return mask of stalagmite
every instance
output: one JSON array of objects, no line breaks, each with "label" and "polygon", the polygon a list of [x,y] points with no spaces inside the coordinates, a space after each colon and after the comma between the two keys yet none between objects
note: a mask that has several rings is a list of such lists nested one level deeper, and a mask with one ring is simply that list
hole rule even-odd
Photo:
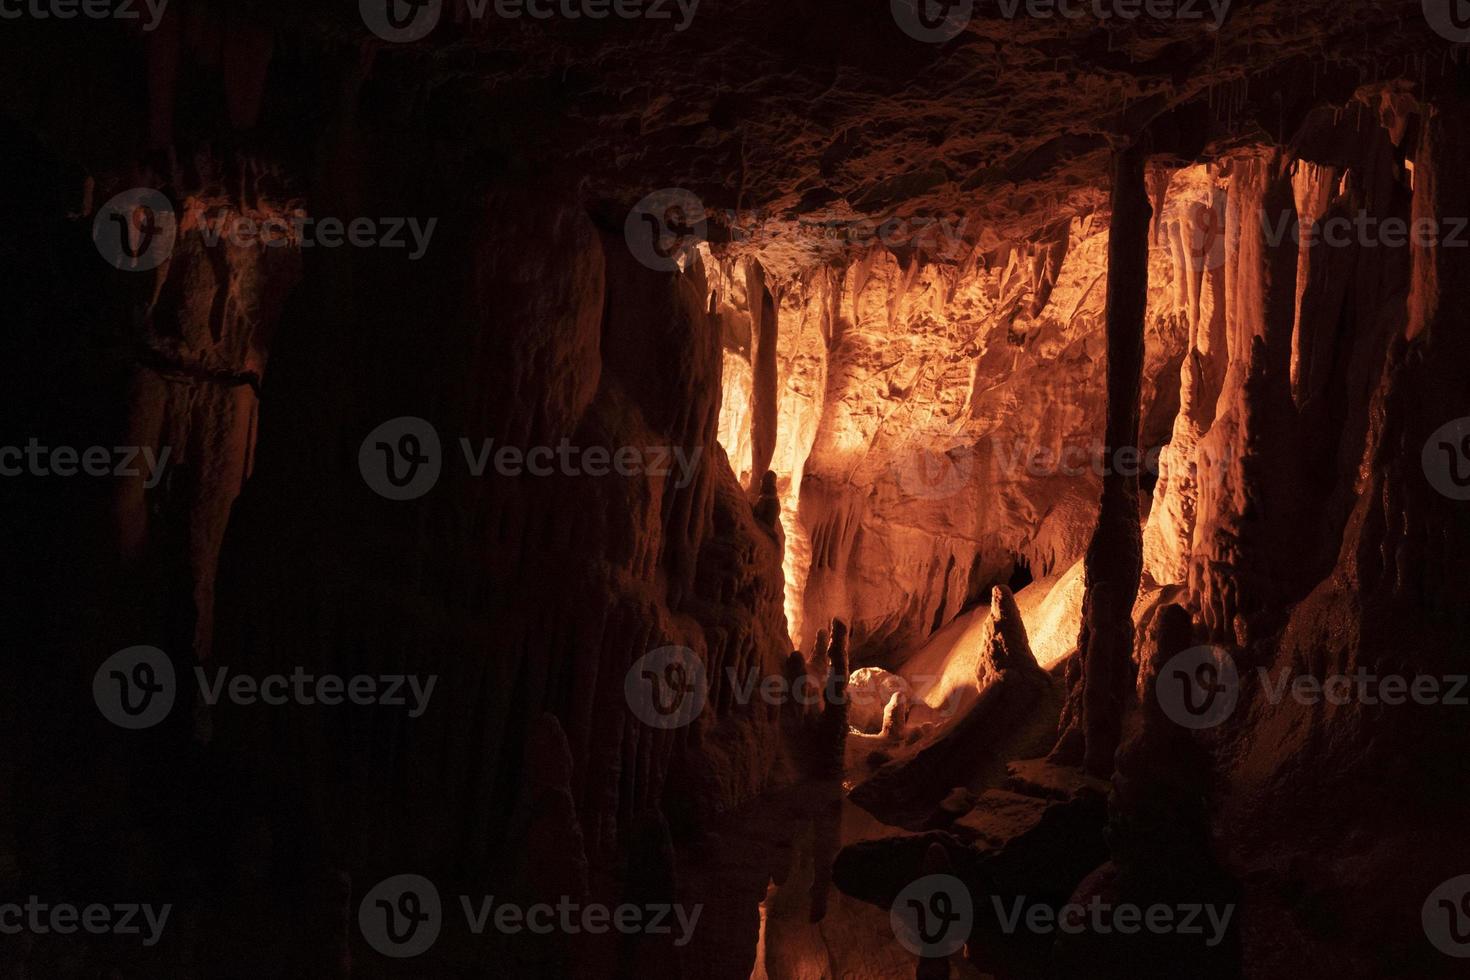
[{"label": "stalagmite", "polygon": [[781,512],[780,501],[776,491],[776,473],[767,471],[761,481],[758,499],[754,508],[755,517],[765,526],[778,533],[780,529],[779,519]]},{"label": "stalagmite", "polygon": [[1004,670],[1038,669],[1028,638],[1025,625],[1013,594],[1008,587],[997,585],[992,590],[990,611],[982,630],[980,642],[981,648],[976,671],[976,682],[982,689]]},{"label": "stalagmite", "polygon": [[847,625],[840,620],[833,620],[831,634],[832,638],[829,654],[830,667],[824,686],[824,702],[819,729],[819,764],[823,772],[830,775],[841,774],[848,728],[849,703],[848,692]]}]

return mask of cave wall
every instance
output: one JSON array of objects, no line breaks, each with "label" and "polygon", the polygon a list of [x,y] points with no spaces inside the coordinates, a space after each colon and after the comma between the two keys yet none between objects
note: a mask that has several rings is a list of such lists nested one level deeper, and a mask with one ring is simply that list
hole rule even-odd
[{"label": "cave wall", "polygon": [[[474,203],[473,215],[443,228],[444,248],[457,256],[432,270],[351,269],[351,293],[322,296],[318,314],[354,336],[354,345],[335,354],[332,404],[318,402],[313,354],[297,353],[274,388],[280,433],[262,447],[257,477],[237,510],[224,571],[231,583],[219,633],[232,639],[220,662],[252,670],[365,661],[438,674],[446,710],[421,724],[384,716],[353,736],[313,717],[235,736],[255,754],[300,741],[320,748],[294,764],[288,778],[309,785],[347,864],[393,854],[471,855],[491,863],[516,843],[501,844],[527,731],[542,711],[558,716],[571,750],[574,794],[590,860],[605,864],[615,859],[628,823],[665,803],[665,778],[676,763],[699,775],[683,786],[684,818],[732,806],[764,786],[776,751],[767,707],[730,705],[726,671],[774,673],[784,652],[779,551],[773,535],[758,525],[714,439],[721,363],[717,327],[705,310],[701,274],[653,273],[636,263],[620,240],[601,236],[584,215],[518,188]],[[515,478],[470,476],[457,443],[459,438],[516,446],[678,447],[698,463],[687,487],[672,476]],[[428,419],[445,444],[442,482],[420,501],[377,499],[358,472],[356,446],[379,422],[404,415]],[[657,733],[631,717],[623,697],[624,676],[641,655],[668,644],[692,648],[706,667],[712,708],[689,729]],[[390,766],[357,768],[362,739],[403,744]],[[302,459],[315,459],[308,500],[299,495]],[[329,651],[312,640],[329,621],[337,638]]]},{"label": "cave wall", "polygon": [[1239,703],[1224,722],[1194,737],[1210,759],[1209,839],[1224,868],[1241,883],[1243,954],[1254,976],[1331,972],[1347,975],[1450,976],[1452,965],[1425,943],[1420,908],[1465,852],[1454,817],[1465,795],[1463,708],[1444,703],[1391,705],[1369,698],[1274,696],[1271,684],[1300,677],[1453,677],[1464,672],[1464,592],[1467,511],[1436,485],[1433,434],[1468,410],[1463,321],[1453,310],[1470,281],[1464,248],[1358,238],[1330,247],[1275,230],[1320,219],[1435,220],[1442,235],[1467,211],[1465,102],[1456,95],[1420,102],[1403,83],[1365,88],[1347,107],[1313,112],[1286,147],[1244,153],[1205,170],[1180,171],[1171,187],[1190,308],[1190,351],[1181,373],[1181,405],[1145,534],[1146,582],[1178,585],[1195,623],[1193,641],[1219,643],[1237,670]]},{"label": "cave wall", "polygon": [[[187,936],[219,928],[179,882],[219,884],[233,938],[217,955],[314,971],[337,959],[335,926],[349,890],[408,867],[470,887],[615,888],[627,869],[657,875],[658,841],[745,801],[782,776],[774,706],[737,700],[731,682],[777,673],[788,650],[778,530],[761,524],[717,441],[723,346],[701,263],[670,273],[641,266],[617,229],[600,229],[562,187],[457,168],[426,179],[414,140],[390,139],[358,110],[367,64],[353,60],[322,68],[307,96],[324,119],[285,151],[274,132],[198,138],[195,147],[135,162],[128,139],[67,148],[68,120],[53,106],[6,128],[7,202],[34,238],[6,275],[27,326],[7,338],[7,430],[47,442],[171,449],[164,480],[5,484],[6,504],[33,517],[6,530],[15,553],[48,555],[37,568],[8,567],[6,601],[35,657],[16,665],[6,702],[3,857],[19,878],[50,894],[108,882],[134,901],[156,895],[178,900]],[[191,687],[194,665],[240,673],[435,674],[435,697],[420,719],[389,709],[205,705]],[[427,262],[384,249],[201,245],[200,210],[214,216],[414,215],[438,219]],[[471,476],[459,439],[496,445],[677,449],[696,465],[683,475]],[[91,703],[91,674],[114,651],[144,643],[164,650],[183,684],[167,721],[142,735],[112,728]],[[147,275],[110,269],[91,242],[96,209],[118,189],[142,185],[162,189],[182,218],[172,258]],[[638,657],[669,644],[690,648],[709,678],[708,706],[691,725],[663,732],[630,713],[623,682]],[[408,415],[428,421],[441,437],[443,473],[422,499],[389,501],[368,485],[359,451],[377,427]],[[546,762],[566,772],[548,823],[531,793]],[[196,952],[174,945],[142,954],[162,976]],[[149,115],[119,95],[124,116]]]},{"label": "cave wall", "polygon": [[[1411,246],[1346,254],[1336,326],[1354,325],[1351,346],[1311,372],[1321,397],[1337,388],[1342,441],[1321,454],[1337,480],[1327,513],[1339,548],[1308,594],[1291,608],[1279,644],[1249,650],[1247,663],[1268,663],[1272,671],[1448,677],[1464,673],[1466,616],[1462,595],[1470,576],[1463,547],[1470,526],[1464,504],[1440,491],[1425,453],[1435,431],[1470,411],[1463,369],[1468,351],[1458,301],[1470,284],[1465,248]],[[1451,966],[1424,943],[1419,911],[1432,889],[1461,870],[1463,829],[1453,817],[1470,786],[1461,765],[1467,743],[1461,708],[1451,704],[1301,704],[1289,697],[1275,704],[1254,690],[1223,758],[1229,803],[1219,815],[1220,837],[1232,871],[1253,885],[1258,908],[1246,926],[1246,953],[1268,970],[1318,967],[1449,976]],[[1365,116],[1381,124],[1353,157],[1314,146],[1310,150],[1322,163],[1351,169],[1348,201],[1377,215],[1453,220],[1468,213],[1464,96],[1451,96],[1404,114],[1391,101],[1367,100]],[[1299,913],[1283,917],[1290,944],[1265,937],[1287,891],[1306,895],[1336,918],[1332,925]],[[1349,345],[1325,316],[1312,343],[1314,357]],[[1373,168],[1389,145],[1413,160],[1412,194],[1404,172]],[[1311,847],[1330,823],[1334,838],[1360,842],[1328,858]],[[1391,811],[1350,787],[1366,785],[1394,801]],[[1255,851],[1265,840],[1279,857],[1264,863]],[[1282,741],[1301,749],[1280,753]]]},{"label": "cave wall", "polygon": [[[1100,488],[1104,366],[1102,275],[1107,247],[1106,211],[1054,222],[1038,240],[1003,244],[953,267],[904,261],[882,248],[845,267],[819,266],[781,282],[781,410],[774,466],[782,492],[792,644],[809,651],[819,630],[835,616],[851,622],[858,661],[901,660],[1020,566],[1049,588],[1081,558],[1096,512]],[[1152,287],[1147,322],[1144,451],[1168,440],[1187,325],[1173,298],[1167,238],[1153,239],[1149,258],[1161,281]],[[739,439],[752,402],[747,391],[726,389],[721,431]],[[725,316],[749,317],[738,261],[725,261],[733,272],[721,293]],[[750,371],[748,351],[727,340],[726,356],[742,378]]]}]

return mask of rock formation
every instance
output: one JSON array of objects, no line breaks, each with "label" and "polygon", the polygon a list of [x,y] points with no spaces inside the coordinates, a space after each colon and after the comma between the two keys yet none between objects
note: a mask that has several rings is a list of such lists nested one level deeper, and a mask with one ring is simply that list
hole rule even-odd
[{"label": "rock formation", "polygon": [[1148,233],[1152,214],[1145,185],[1146,155],[1139,146],[1120,151],[1114,168],[1107,276],[1107,416],[1105,455],[1112,464],[1104,475],[1100,512],[1085,561],[1085,593],[1077,657],[1068,673],[1071,698],[1062,720],[1062,734],[1052,758],[1066,765],[1084,765],[1092,775],[1111,774],[1128,693],[1132,689],[1133,630],[1132,611],[1142,568],[1138,472],[1118,465],[1118,453],[1139,445],[1144,323],[1148,276]]}]

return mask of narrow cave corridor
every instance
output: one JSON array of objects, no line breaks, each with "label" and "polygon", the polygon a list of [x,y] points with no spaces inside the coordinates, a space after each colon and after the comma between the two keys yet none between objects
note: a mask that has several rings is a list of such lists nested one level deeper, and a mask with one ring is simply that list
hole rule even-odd
[{"label": "narrow cave corridor", "polygon": [[711,978],[717,980],[1450,978],[1470,959],[1470,667],[1470,331],[1470,31],[1455,0],[1108,0],[1068,3],[578,0],[147,3],[0,2],[4,335],[0,477],[9,655],[0,688],[0,978]]}]

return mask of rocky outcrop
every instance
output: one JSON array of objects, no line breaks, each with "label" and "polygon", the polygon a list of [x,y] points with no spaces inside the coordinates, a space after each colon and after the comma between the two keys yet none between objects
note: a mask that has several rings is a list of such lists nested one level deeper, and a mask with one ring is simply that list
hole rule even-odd
[{"label": "rocky outcrop", "polygon": [[[1419,909],[1464,853],[1448,801],[1466,798],[1465,773],[1451,764],[1467,748],[1461,709],[1444,703],[1388,705],[1376,686],[1342,704],[1266,698],[1265,682],[1242,686],[1248,700],[1231,718],[1235,740],[1218,751],[1224,803],[1216,821],[1226,868],[1246,883],[1245,900],[1261,908],[1244,922],[1244,954],[1264,974],[1305,968],[1308,960],[1341,973],[1388,968],[1447,978],[1458,967],[1424,941]],[[1470,287],[1468,250],[1413,244],[1381,254],[1357,253],[1353,274],[1369,282],[1397,275],[1405,305],[1385,304],[1379,326],[1338,354],[1328,389],[1368,374],[1372,385],[1343,388],[1348,421],[1333,456],[1353,459],[1352,507],[1335,539],[1341,543],[1332,568],[1289,614],[1279,643],[1252,645],[1248,654],[1270,674],[1429,677],[1463,674],[1466,615],[1460,596],[1470,579],[1465,550],[1453,544],[1470,534],[1466,504],[1447,493],[1455,458],[1439,449],[1436,432],[1470,412],[1460,366],[1469,354],[1454,300]],[[1413,161],[1412,193],[1398,182],[1389,198],[1398,213],[1433,221],[1469,213],[1465,103],[1452,98],[1421,108],[1413,141],[1404,146]],[[1320,896],[1337,910],[1333,929],[1285,911],[1287,893]],[[1328,825],[1335,839],[1365,842],[1333,860],[1323,860],[1314,828]],[[1353,283],[1342,311],[1375,309]],[[1351,787],[1362,781],[1380,788],[1368,797]],[[1385,136],[1405,131],[1384,114]],[[1290,943],[1273,944],[1272,933],[1292,936]],[[1287,754],[1274,749],[1285,742],[1298,748]],[[1263,862],[1263,845],[1278,856]]]},{"label": "rocky outcrop", "polygon": [[[381,652],[383,668],[438,675],[442,701],[418,723],[381,714],[362,720],[380,738],[404,743],[392,764],[338,778],[329,775],[357,751],[318,715],[269,732],[240,719],[220,736],[253,756],[283,738],[307,737],[321,749],[292,775],[315,785],[329,826],[376,800],[413,799],[377,821],[363,843],[385,857],[395,852],[472,854],[492,874],[506,813],[500,788],[521,779],[517,761],[532,707],[557,715],[570,745],[578,813],[591,861],[605,864],[619,852],[621,829],[635,814],[661,807],[681,822],[733,805],[767,784],[777,746],[775,705],[736,702],[732,685],[780,671],[785,655],[778,545],[758,522],[715,442],[721,364],[717,330],[705,311],[700,275],[652,274],[621,249],[606,248],[584,216],[513,204],[508,196],[492,206],[499,232],[474,219],[439,232],[465,247],[465,286],[447,286],[453,264],[439,265],[433,278],[382,282],[381,289],[421,297],[435,326],[410,338],[368,307],[372,293],[355,302],[356,353],[338,371],[369,376],[385,362],[449,365],[382,389],[360,382],[341,392],[335,406],[264,447],[257,479],[237,510],[226,573],[232,585],[224,611],[234,643],[221,660],[235,670],[265,671],[296,663],[324,670],[333,660],[301,627],[326,615],[345,624],[337,645]],[[354,445],[377,424],[404,413],[424,417],[438,430],[444,451],[440,483],[417,501],[388,501],[375,495],[350,454],[314,473],[317,506],[303,507],[295,489],[303,475],[298,459],[332,459],[331,445]],[[488,438],[497,446],[631,447],[641,456],[669,446],[696,465],[601,477],[564,471],[542,478],[473,472],[463,447]],[[644,653],[667,646],[688,648],[708,681],[707,706],[686,729],[658,730],[634,717],[623,697],[625,676]],[[276,387],[277,411],[300,419],[311,394],[301,373]],[[260,548],[265,528],[293,528],[294,549]],[[428,832],[430,814],[465,829],[459,833]]]},{"label": "rocky outcrop", "polygon": [[981,691],[1002,672],[1020,670],[1038,673],[1039,669],[1031,650],[1024,622],[1014,596],[1006,586],[997,586],[992,589],[990,612],[982,629],[976,671],[977,686]]},{"label": "rocky outcrop", "polygon": [[[781,295],[779,379],[781,409],[774,457],[786,536],[787,607],[794,646],[811,649],[815,624],[839,615],[852,620],[855,663],[896,666],[929,636],[1023,569],[1038,578],[1060,575],[1082,556],[1092,526],[1104,470],[1103,269],[1108,237],[1100,214],[1057,224],[1040,243],[1004,243],[953,268],[917,262],[906,265],[882,250],[837,275],[824,268],[784,284]],[[1165,419],[1145,426],[1140,459],[1166,438],[1185,330],[1161,295],[1148,320],[1142,401],[1145,416]],[[752,370],[745,339],[753,322],[743,263],[718,263],[717,304],[727,325],[725,356],[738,383]],[[748,387],[725,392],[720,436],[742,460],[754,401]],[[1165,263],[1166,247],[1154,247],[1154,264]]]},{"label": "rocky outcrop", "polygon": [[1038,670],[1018,668],[996,674],[990,683],[958,717],[949,721],[936,735],[907,756],[888,762],[851,790],[850,799],[886,823],[914,828],[931,824],[948,791],[957,783],[971,782],[1006,759],[1017,748],[1018,734],[1026,730],[1030,717],[1048,690],[1049,678]]},{"label": "rocky outcrop", "polygon": [[908,682],[901,677],[879,668],[865,667],[852,672],[847,689],[850,704],[848,721],[850,726],[860,732],[875,733],[884,730],[890,705],[894,698],[899,698],[902,705],[907,705],[913,697]]},{"label": "rocky outcrop", "polygon": [[[1444,298],[1468,284],[1463,251],[1443,246],[1444,219],[1470,209],[1456,174],[1464,169],[1463,105],[1453,98],[1425,105],[1392,87],[1366,90],[1345,111],[1312,115],[1283,155],[1251,154],[1213,171],[1203,192],[1225,218],[1219,243],[1201,254],[1201,304],[1182,378],[1182,411],[1146,533],[1147,566],[1153,579],[1179,582],[1201,638],[1225,644],[1239,669],[1239,703],[1220,725],[1186,737],[1146,712],[1139,735],[1120,760],[1119,811],[1124,875],[1147,875],[1159,846],[1180,845],[1179,867],[1215,862],[1242,886],[1241,956],[1259,976],[1326,969],[1345,974],[1399,970],[1448,977],[1449,963],[1424,942],[1418,909],[1445,873],[1421,866],[1410,854],[1458,852],[1441,805],[1466,793],[1465,781],[1438,763],[1464,741],[1445,705],[1387,706],[1373,687],[1302,700],[1288,688],[1298,677],[1440,677],[1456,671],[1457,618],[1442,596],[1467,580],[1462,554],[1433,543],[1465,536],[1464,511],[1444,492],[1453,454],[1435,456],[1435,432],[1470,409],[1444,372],[1466,354],[1447,324]],[[1388,244],[1376,233],[1391,219],[1431,221],[1436,242]],[[1374,231],[1326,242],[1309,223],[1343,220]],[[1365,780],[1392,796],[1392,809],[1352,788]],[[1365,841],[1350,857],[1323,858],[1342,840]],[[1299,913],[1303,899],[1331,913],[1332,924]],[[1165,609],[1164,626],[1183,643],[1179,613]],[[1163,822],[1188,831],[1184,837],[1147,829]],[[1198,809],[1207,784],[1211,806]]]}]

